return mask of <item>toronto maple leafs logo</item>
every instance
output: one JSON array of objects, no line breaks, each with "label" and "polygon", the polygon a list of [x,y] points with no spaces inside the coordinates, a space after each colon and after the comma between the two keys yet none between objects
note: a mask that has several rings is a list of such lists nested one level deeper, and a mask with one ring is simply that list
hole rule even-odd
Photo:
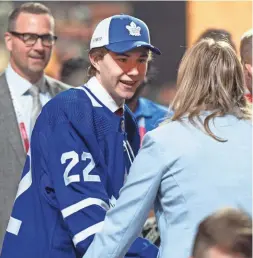
[{"label": "toronto maple leafs logo", "polygon": [[140,31],[141,31],[141,27],[137,26],[136,25],[133,21],[129,24],[131,25],[126,25],[126,29],[129,31],[129,35],[136,36],[141,36]]}]

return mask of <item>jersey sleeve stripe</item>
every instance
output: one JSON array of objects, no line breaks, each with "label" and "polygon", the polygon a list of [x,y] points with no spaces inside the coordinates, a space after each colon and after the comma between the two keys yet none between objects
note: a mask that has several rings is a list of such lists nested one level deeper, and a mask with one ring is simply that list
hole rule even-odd
[{"label": "jersey sleeve stripe", "polygon": [[20,182],[17,193],[16,198],[16,199],[30,187],[32,183],[32,178],[31,169],[22,179]]},{"label": "jersey sleeve stripe", "polygon": [[90,236],[96,234],[96,233],[101,231],[104,223],[104,221],[103,221],[101,222],[100,222],[92,226],[91,226],[84,230],[76,234],[73,238],[73,242],[76,247],[78,243],[85,240],[86,239]]},{"label": "jersey sleeve stripe", "polygon": [[101,207],[105,210],[107,211],[110,208],[108,204],[102,200],[97,198],[88,198],[84,200],[83,200],[72,205],[66,208],[61,211],[63,216],[63,218],[65,218],[79,211],[84,208],[94,205],[97,205]]},{"label": "jersey sleeve stripe", "polygon": [[6,231],[12,234],[17,235],[18,235],[22,222],[22,221],[19,220],[12,217],[11,216],[6,230]]},{"label": "jersey sleeve stripe", "polygon": [[27,154],[27,158],[29,163],[29,170],[21,180],[19,184],[19,185],[15,200],[22,194],[30,187],[32,183],[32,179],[31,164],[31,150],[30,148]]}]

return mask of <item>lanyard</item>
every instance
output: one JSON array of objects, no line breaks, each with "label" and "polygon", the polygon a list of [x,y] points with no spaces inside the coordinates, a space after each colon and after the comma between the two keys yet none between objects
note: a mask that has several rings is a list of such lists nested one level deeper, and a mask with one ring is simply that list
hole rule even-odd
[{"label": "lanyard", "polygon": [[143,117],[141,117],[138,122],[139,132],[141,145],[142,145],[142,141],[144,136],[146,133],[145,122],[145,118]]},{"label": "lanyard", "polygon": [[13,93],[11,87],[9,87],[11,97],[15,112],[17,121],[19,126],[19,129],[22,141],[23,146],[26,153],[28,152],[29,148],[29,140],[27,132],[24,121],[20,106],[16,98],[15,98]]}]

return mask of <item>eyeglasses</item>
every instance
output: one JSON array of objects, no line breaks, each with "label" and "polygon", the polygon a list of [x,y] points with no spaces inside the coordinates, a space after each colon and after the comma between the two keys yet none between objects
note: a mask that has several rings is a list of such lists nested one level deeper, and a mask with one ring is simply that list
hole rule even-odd
[{"label": "eyeglasses", "polygon": [[48,47],[49,47],[55,44],[56,39],[57,41],[57,36],[52,35],[50,34],[46,34],[40,35],[32,33],[21,33],[13,31],[10,31],[11,34],[21,39],[26,45],[27,46],[33,46],[37,41],[40,37],[43,46]]}]

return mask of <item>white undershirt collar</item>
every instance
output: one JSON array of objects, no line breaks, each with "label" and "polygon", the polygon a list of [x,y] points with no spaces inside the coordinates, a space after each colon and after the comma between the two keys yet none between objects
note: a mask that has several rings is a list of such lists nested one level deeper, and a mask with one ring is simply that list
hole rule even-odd
[{"label": "white undershirt collar", "polygon": [[120,108],[111,96],[107,91],[100,83],[96,77],[95,76],[91,78],[90,79],[86,84],[86,86],[107,108],[113,112],[114,112]]}]

